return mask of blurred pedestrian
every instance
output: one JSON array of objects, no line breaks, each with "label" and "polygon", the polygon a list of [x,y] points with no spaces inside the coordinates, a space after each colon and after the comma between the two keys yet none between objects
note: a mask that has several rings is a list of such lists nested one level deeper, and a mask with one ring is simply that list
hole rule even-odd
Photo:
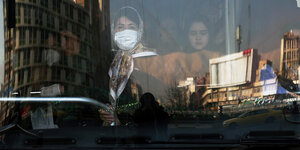
[{"label": "blurred pedestrian", "polygon": [[167,133],[169,117],[162,106],[159,106],[159,103],[156,101],[154,96],[150,93],[147,93],[143,94],[140,100],[140,108],[135,111],[134,116],[134,120],[135,122],[138,126],[138,132],[140,136],[146,136],[156,140],[162,140],[166,138],[167,137]]}]

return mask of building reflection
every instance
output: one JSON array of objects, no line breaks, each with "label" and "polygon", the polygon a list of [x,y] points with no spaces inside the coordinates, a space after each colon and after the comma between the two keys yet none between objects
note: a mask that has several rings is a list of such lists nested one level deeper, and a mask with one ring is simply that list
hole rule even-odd
[{"label": "building reflection", "polygon": [[[1,88],[2,93],[1,96],[8,97],[13,97],[17,96],[21,97],[52,96],[82,96],[89,97],[95,95],[95,92],[101,93],[101,90],[108,91],[108,83],[104,84],[108,79],[107,75],[110,56],[110,29],[109,20],[109,0],[92,1],[86,0],[45,0],[17,1],[3,1],[4,11],[5,57],[4,84]],[[1,103],[1,111],[8,111],[15,106],[13,103]],[[99,97],[95,97],[95,99],[101,100],[106,93]],[[9,111],[1,114],[10,115]],[[48,89],[43,92],[42,89]],[[102,89],[98,91],[94,89]],[[10,21],[15,19],[15,22]]]}]

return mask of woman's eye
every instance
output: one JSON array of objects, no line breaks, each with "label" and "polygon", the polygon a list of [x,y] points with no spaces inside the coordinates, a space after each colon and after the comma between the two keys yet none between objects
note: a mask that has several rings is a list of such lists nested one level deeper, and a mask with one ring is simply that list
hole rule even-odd
[{"label": "woman's eye", "polygon": [[206,30],[204,31],[200,31],[200,34],[203,35],[207,35],[208,33],[208,31]]},{"label": "woman's eye", "polygon": [[128,29],[137,30],[137,27],[133,25],[132,25],[128,27],[130,28]]},{"label": "woman's eye", "polygon": [[119,31],[124,30],[124,26],[120,25],[118,25],[116,29]]},{"label": "woman's eye", "polygon": [[197,33],[195,31],[191,31],[190,34],[190,36],[196,36]]}]

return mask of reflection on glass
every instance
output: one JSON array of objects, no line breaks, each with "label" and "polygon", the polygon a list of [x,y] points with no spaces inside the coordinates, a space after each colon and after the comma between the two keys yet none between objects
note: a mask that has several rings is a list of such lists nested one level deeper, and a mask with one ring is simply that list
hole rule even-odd
[{"label": "reflection on glass", "polygon": [[[179,128],[185,127],[210,128],[217,129],[225,127],[238,127],[250,125],[250,128],[270,128],[283,129],[289,127],[290,123],[297,124],[297,109],[296,104],[299,100],[300,47],[299,8],[296,0],[258,0],[254,1],[222,0],[160,0],[55,0],[51,1],[21,0],[15,2],[15,7],[10,6],[10,1],[3,1],[3,31],[4,39],[0,45],[4,47],[2,72],[4,72],[1,93],[1,97],[88,97],[104,103],[114,114],[94,108],[90,114],[97,119],[103,120],[96,123],[100,126],[137,124],[134,119],[136,109],[145,109],[140,100],[144,93],[150,93],[155,97],[153,103],[157,110],[167,112],[171,119],[168,125],[173,133]],[[32,128],[58,128],[70,126],[84,120],[85,112],[89,112],[89,106],[62,105],[49,103],[38,105],[28,103],[0,102],[0,121],[3,125],[13,122],[18,115]],[[9,20],[15,18],[15,24]],[[64,116],[56,120],[59,115]]]}]

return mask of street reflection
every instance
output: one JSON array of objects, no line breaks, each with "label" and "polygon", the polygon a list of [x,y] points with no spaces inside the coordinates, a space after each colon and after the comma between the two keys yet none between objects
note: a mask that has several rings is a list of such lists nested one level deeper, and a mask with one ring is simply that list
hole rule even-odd
[{"label": "street reflection", "polygon": [[[291,123],[297,124],[298,116],[296,104],[300,101],[299,94],[299,53],[300,34],[299,29],[299,8],[294,1],[254,1],[194,0],[185,1],[181,0],[149,1],[134,0],[88,1],[54,0],[56,1],[16,1],[16,23],[14,27],[4,23],[5,47],[4,83],[1,89],[3,97],[90,97],[104,103],[109,106],[114,115],[108,114],[108,122],[103,124],[110,125],[115,121],[115,125],[124,125],[132,123],[132,116],[140,104],[140,98],[143,94],[148,92],[153,94],[158,105],[166,111],[171,118],[169,126],[174,127],[200,125],[213,122],[211,127],[225,127],[249,125],[256,126],[264,125],[270,126],[284,120]],[[19,107],[21,111],[32,109],[33,113],[30,117],[37,118],[46,114],[55,114],[53,105],[37,107],[30,104],[22,103]],[[7,113],[17,106],[2,103],[3,116],[13,118],[13,113]],[[9,9],[4,7],[6,13],[4,19],[9,18]],[[72,115],[64,114],[63,116],[72,120]],[[97,110],[96,114],[104,116]]]}]

